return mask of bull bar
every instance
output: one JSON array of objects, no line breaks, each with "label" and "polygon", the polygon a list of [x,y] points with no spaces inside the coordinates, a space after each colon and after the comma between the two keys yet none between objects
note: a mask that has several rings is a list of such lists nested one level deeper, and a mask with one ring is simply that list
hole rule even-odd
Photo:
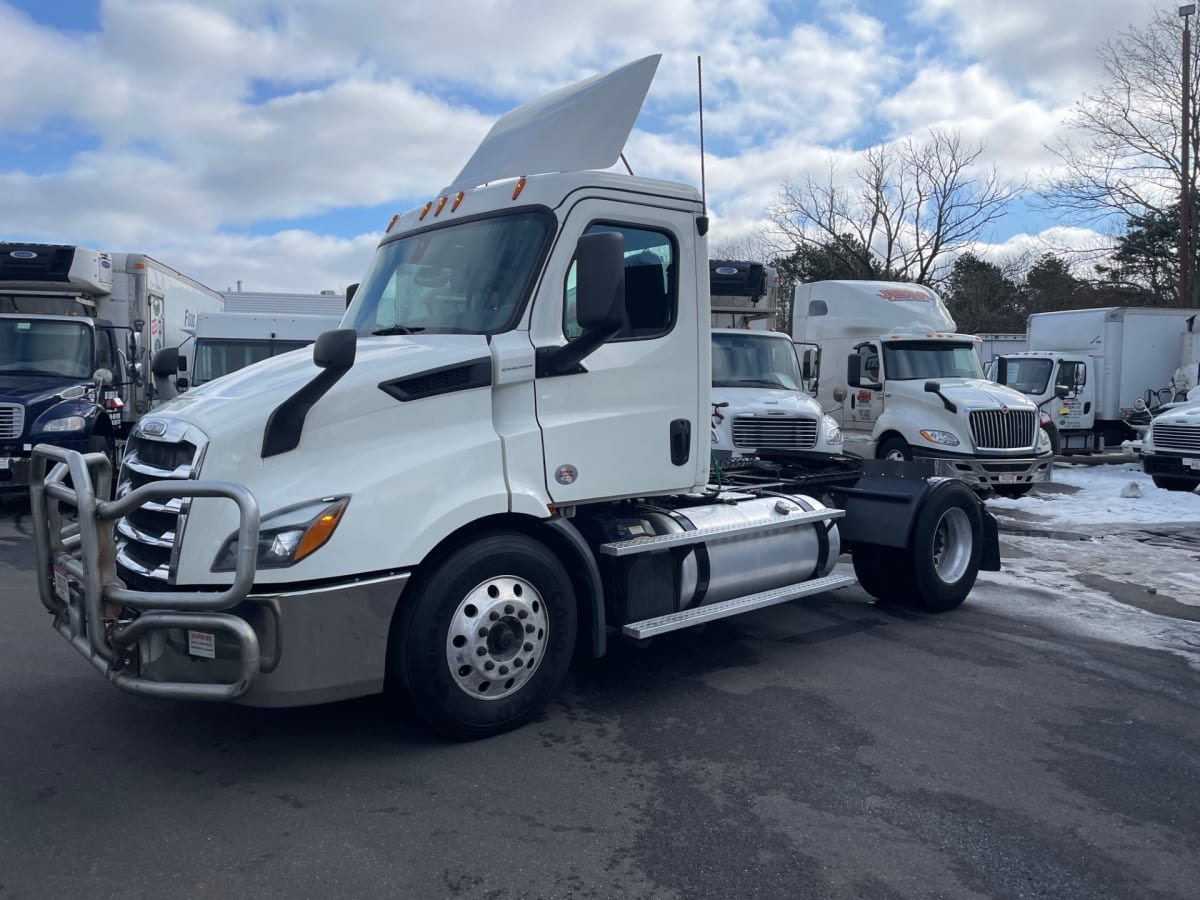
[{"label": "bull bar", "polygon": [[[242,618],[228,612],[249,596],[255,575],[260,512],[256,499],[244,486],[224,481],[166,481],[144,485],[113,501],[99,498],[112,496],[112,464],[105,453],[82,453],[40,443],[32,451],[30,489],[38,591],[42,603],[53,616],[55,629],[117,687],[135,694],[161,698],[220,701],[234,700],[246,692],[261,671],[269,671],[275,661],[262,658],[256,631]],[[203,497],[230,499],[239,510],[238,543],[233,583],[221,591],[139,591],[129,589],[116,573],[115,521],[148,502]],[[238,645],[240,670],[236,681],[204,683],[156,681],[138,675],[135,645],[151,631],[177,629],[228,633]],[[76,509],[77,522],[65,521],[60,505]]]}]

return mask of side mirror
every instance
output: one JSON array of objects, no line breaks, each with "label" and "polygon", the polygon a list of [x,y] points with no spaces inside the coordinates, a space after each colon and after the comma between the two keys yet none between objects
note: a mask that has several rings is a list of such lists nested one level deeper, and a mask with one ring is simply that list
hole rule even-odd
[{"label": "side mirror", "polygon": [[180,369],[180,356],[177,347],[164,347],[155,353],[151,363],[151,371],[154,376],[161,378],[172,378]]},{"label": "side mirror", "polygon": [[93,380],[100,388],[113,382],[113,375],[112,371],[106,368],[98,368],[93,374]]},{"label": "side mirror", "polygon": [[1072,390],[1069,385],[1061,384],[1056,384],[1054,391],[1055,396],[1061,399],[1065,399],[1070,396]]},{"label": "side mirror", "polygon": [[623,236],[616,232],[581,236],[577,244],[576,301],[576,319],[585,331],[603,332],[606,338],[621,328],[624,323],[625,277]]},{"label": "side mirror", "polygon": [[806,351],[803,358],[802,367],[802,379],[806,382],[812,379],[812,364],[810,352]]},{"label": "side mirror", "polygon": [[356,293],[360,283],[353,283],[346,288],[346,307],[349,307]]},{"label": "side mirror", "polygon": [[182,372],[187,371],[187,359],[186,355],[180,354],[178,357],[178,371]]},{"label": "side mirror", "polygon": [[188,389],[189,385],[189,379],[185,377],[177,378],[175,383],[177,390],[184,391]]},{"label": "side mirror", "polygon": [[924,385],[924,391],[928,393],[939,394],[941,390],[940,382],[935,380],[927,380]]},{"label": "side mirror", "polygon": [[324,332],[318,337],[314,345],[313,356],[314,364],[320,368],[340,372],[348,371],[354,364],[356,352],[357,334],[353,329],[338,329]]},{"label": "side mirror", "polygon": [[857,352],[848,356],[847,377],[847,382],[850,387],[861,387],[861,359]]},{"label": "side mirror", "polygon": [[848,394],[847,390],[843,386],[838,386],[833,390],[832,395],[834,401],[840,404],[844,402]]},{"label": "side mirror", "polygon": [[1003,385],[1008,385],[1007,374],[1007,359],[999,356],[994,362],[995,367],[994,374],[994,379],[996,383]]}]

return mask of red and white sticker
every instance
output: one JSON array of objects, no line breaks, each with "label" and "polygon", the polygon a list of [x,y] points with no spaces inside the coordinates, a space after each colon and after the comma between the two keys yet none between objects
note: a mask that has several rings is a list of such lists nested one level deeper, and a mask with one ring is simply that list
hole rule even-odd
[{"label": "red and white sticker", "polygon": [[212,633],[188,630],[188,653],[194,657],[215,658],[215,635]]}]

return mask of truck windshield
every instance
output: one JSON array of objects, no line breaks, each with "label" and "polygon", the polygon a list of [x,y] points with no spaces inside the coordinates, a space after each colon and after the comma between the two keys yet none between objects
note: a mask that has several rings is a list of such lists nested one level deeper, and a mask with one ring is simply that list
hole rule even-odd
[{"label": "truck windshield", "polygon": [[997,366],[1006,365],[1006,384],[1013,389],[1029,395],[1039,396],[1045,394],[1048,386],[1053,368],[1053,361],[1049,359],[1007,357],[997,361]]},{"label": "truck windshield", "polygon": [[965,378],[980,379],[984,377],[979,356],[973,344],[932,341],[905,341],[887,342],[883,343],[884,371],[889,380],[909,380],[947,378]]},{"label": "truck windshield", "polygon": [[801,390],[801,375],[792,342],[784,338],[773,338],[738,332],[714,332],[712,351],[712,387],[763,387],[793,390]]},{"label": "truck windshield", "polygon": [[299,340],[247,340],[231,339],[213,340],[197,339],[193,372],[193,384],[198,385],[271,357],[307,346],[312,342]]},{"label": "truck windshield", "polygon": [[351,305],[347,320],[360,335],[382,334],[435,333],[494,334],[511,328],[521,313],[533,283],[536,267],[547,250],[555,221],[549,210],[529,208],[509,214],[489,216],[423,231],[380,246]]},{"label": "truck windshield", "polygon": [[87,323],[47,319],[15,318],[0,318],[0,374],[33,375],[47,375],[78,379],[90,379],[94,371],[92,328]]}]

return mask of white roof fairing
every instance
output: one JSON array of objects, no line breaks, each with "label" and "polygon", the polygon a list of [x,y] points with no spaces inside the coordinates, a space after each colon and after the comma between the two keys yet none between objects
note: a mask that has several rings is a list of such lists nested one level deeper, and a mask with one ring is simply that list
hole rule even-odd
[{"label": "white roof fairing", "polygon": [[509,111],[497,121],[461,171],[441,193],[446,194],[501,179],[534,174],[608,168],[618,160],[646,96],[662,55],[655,54],[570,85]]}]

